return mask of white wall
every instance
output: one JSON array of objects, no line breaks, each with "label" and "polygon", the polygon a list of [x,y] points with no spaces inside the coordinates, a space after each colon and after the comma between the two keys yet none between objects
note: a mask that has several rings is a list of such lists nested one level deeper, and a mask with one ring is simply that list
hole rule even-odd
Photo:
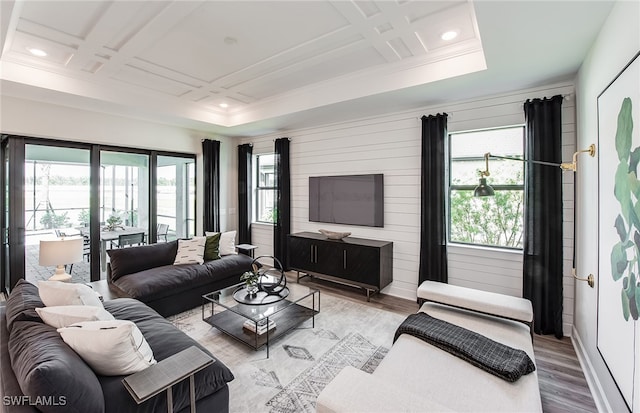
[{"label": "white wall", "polygon": [[[604,411],[624,412],[628,410],[596,347],[598,251],[598,192],[597,188],[598,176],[598,168],[592,167],[582,169],[577,190],[577,271],[583,276],[590,273],[596,275],[596,288],[592,289],[583,283],[577,283],[575,290],[575,324],[574,337],[578,354],[582,359],[584,370],[600,409]],[[597,97],[640,49],[640,2],[621,1],[616,3],[580,70],[576,79],[577,101],[577,142],[579,147],[585,147],[592,143],[598,143],[597,106]],[[600,137],[599,146],[612,145],[613,137]]]},{"label": "white wall", "polygon": [[[0,132],[8,134],[22,135],[31,137],[44,138],[136,148],[172,151],[196,155],[197,168],[197,192],[201,195],[203,190],[202,167],[202,139],[207,138],[221,140],[221,172],[229,171],[229,176],[221,177],[221,219],[222,229],[234,229],[238,223],[235,213],[237,186],[233,184],[236,174],[236,150],[230,138],[208,135],[201,132],[135,119],[38,102],[11,97],[3,96],[0,107]],[[196,213],[198,234],[202,232],[202,197],[199,195]]]},{"label": "white wall", "polygon": [[[571,82],[434,107],[425,107],[411,111],[305,129],[293,130],[265,136],[241,139],[241,143],[254,143],[253,154],[273,152],[273,140],[278,137],[291,137],[292,232],[315,231],[321,228],[339,231],[350,231],[354,237],[388,240],[394,243],[393,283],[383,292],[414,300],[416,296],[419,260],[420,192],[420,156],[421,116],[444,112],[449,113],[448,128],[452,132],[520,124],[524,123],[523,103],[529,98],[550,97],[557,94],[569,95],[563,104],[563,159],[570,159],[575,149],[575,99]],[[308,221],[308,176],[367,173],[384,173],[385,188],[385,227],[381,228],[314,223]],[[522,254],[482,248],[449,247],[449,283],[518,296],[522,296]],[[572,328],[573,306],[572,250],[573,216],[573,178],[571,173],[564,173],[565,212],[564,324],[565,333],[569,334]],[[272,254],[272,227],[259,224],[252,227],[252,243],[259,246],[259,255]]]}]

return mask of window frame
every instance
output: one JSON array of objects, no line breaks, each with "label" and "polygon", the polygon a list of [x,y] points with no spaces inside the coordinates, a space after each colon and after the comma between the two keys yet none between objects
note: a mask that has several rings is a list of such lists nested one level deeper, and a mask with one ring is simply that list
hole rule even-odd
[{"label": "window frame", "polygon": [[[262,186],[260,176],[260,157],[265,156],[275,156],[275,153],[271,152],[272,153],[263,153],[254,155],[255,159],[253,163],[255,166],[254,177],[255,175],[254,196],[254,200],[255,199],[252,212],[253,218],[253,222],[255,223],[271,225],[276,224],[272,221],[264,221],[260,219],[261,203],[261,198],[260,194],[266,192],[271,191],[275,194],[276,188],[274,179],[273,186]],[[275,161],[274,163],[274,174],[275,172]]]},{"label": "window frame", "polygon": [[[452,138],[456,135],[478,132],[508,129],[521,129],[523,140],[525,135],[525,125],[523,124],[505,126],[482,129],[448,132],[448,162],[447,164],[449,173],[447,175],[447,203],[446,207],[447,215],[447,245],[470,246],[491,249],[515,251],[522,251],[524,247],[517,247],[503,246],[452,240],[452,226],[451,213],[452,195],[453,191],[474,191],[477,185],[461,185],[452,183],[452,164],[456,161],[484,161],[484,156],[462,157],[453,157],[451,153],[452,144]],[[496,192],[501,191],[521,191],[524,199],[524,181],[523,184],[491,184],[491,186]],[[524,153],[524,144],[522,155],[515,155],[514,157],[522,156],[523,162],[523,177],[525,168]]]}]

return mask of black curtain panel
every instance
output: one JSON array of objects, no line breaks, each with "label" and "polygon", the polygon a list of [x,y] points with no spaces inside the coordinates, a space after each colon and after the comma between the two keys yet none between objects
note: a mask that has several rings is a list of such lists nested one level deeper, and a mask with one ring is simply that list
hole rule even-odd
[{"label": "black curtain panel", "polygon": [[238,146],[238,215],[239,219],[238,232],[238,243],[243,244],[251,244],[251,216],[252,182],[252,144],[244,144]]},{"label": "black curtain panel", "polygon": [[220,231],[220,142],[215,140],[205,140],[202,141],[203,153],[203,171],[204,177],[203,181],[204,189],[204,200],[203,207],[204,211],[203,226],[203,231]]},{"label": "black curtain panel", "polygon": [[447,223],[446,210],[447,159],[448,155],[447,113],[422,117],[422,124],[421,181],[421,214],[419,283],[428,280],[448,283],[447,253],[446,246],[446,227]]},{"label": "black curtain panel", "polygon": [[281,138],[275,140],[275,165],[276,183],[275,206],[276,212],[274,215],[275,219],[274,228],[274,255],[283,265],[285,270],[289,270],[288,255],[288,248],[287,237],[290,233],[290,215],[291,203],[290,180],[290,159],[289,138]]},{"label": "black curtain panel", "polygon": [[[525,175],[524,239],[523,296],[532,301],[534,316],[534,331],[538,334],[554,334],[558,339],[563,337],[562,315],[563,309],[563,265],[562,172],[559,167],[527,163]],[[558,163],[562,163],[561,142],[562,135],[561,112],[562,96],[558,95],[551,98],[527,100],[524,106],[526,128],[525,133],[525,159]]]}]

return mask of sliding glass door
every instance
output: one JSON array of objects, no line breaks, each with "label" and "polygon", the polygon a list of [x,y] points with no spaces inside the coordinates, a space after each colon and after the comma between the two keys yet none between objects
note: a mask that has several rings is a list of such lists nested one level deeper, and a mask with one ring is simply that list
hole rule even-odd
[{"label": "sliding glass door", "polygon": [[149,199],[150,195],[149,164],[149,155],[106,150],[101,150],[100,155],[100,198],[101,202],[100,206],[101,270],[106,271],[107,259],[106,249],[121,247],[119,237],[141,233],[144,244],[149,242],[149,228],[150,216]]},{"label": "sliding glass door", "polygon": [[[57,239],[67,237],[82,237],[87,234],[90,214],[90,149],[73,148],[29,143],[25,145],[24,174],[24,212],[25,234],[25,257],[26,279],[30,281],[47,280],[53,273],[55,268],[50,266],[42,266],[39,261],[40,241]],[[67,273],[71,274],[73,282],[90,282],[90,267],[89,262],[90,252],[88,238],[83,250],[82,261],[62,264],[67,264]]]},{"label": "sliding glass door", "polygon": [[83,261],[66,266],[74,281],[93,281],[106,278],[107,249],[120,247],[119,236],[125,233],[140,233],[143,243],[163,242],[195,235],[195,170],[195,155],[109,147],[100,145],[3,135],[0,148],[3,162],[0,177],[2,189],[0,247],[0,289],[8,292],[22,277],[32,281],[49,278],[55,268],[39,266],[39,239],[67,236],[81,236],[83,240]]}]

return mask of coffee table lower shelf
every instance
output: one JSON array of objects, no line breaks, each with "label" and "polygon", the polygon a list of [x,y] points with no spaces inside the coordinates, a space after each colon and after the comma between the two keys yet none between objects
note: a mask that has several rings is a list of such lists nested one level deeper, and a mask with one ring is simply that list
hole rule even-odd
[{"label": "coffee table lower shelf", "polygon": [[244,328],[243,325],[248,318],[229,310],[225,310],[207,317],[204,316],[204,306],[203,309],[203,320],[214,327],[228,335],[256,350],[266,345],[268,359],[269,355],[269,343],[310,319],[312,320],[312,328],[315,327],[315,316],[320,311],[297,304],[293,304],[267,318],[276,322],[276,327],[261,335],[256,334]]}]

